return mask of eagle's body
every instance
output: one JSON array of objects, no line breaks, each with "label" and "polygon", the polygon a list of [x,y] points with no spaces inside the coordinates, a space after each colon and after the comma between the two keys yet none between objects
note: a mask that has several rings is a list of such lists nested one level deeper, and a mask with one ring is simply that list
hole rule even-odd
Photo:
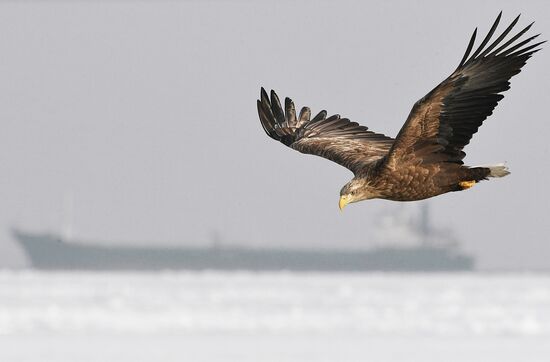
[{"label": "eagle's body", "polygon": [[[476,182],[491,177],[498,177],[509,174],[503,166],[481,167],[471,168],[450,164],[435,165],[409,165],[400,168],[398,173],[382,165],[375,168],[364,176],[360,175],[358,179],[364,181],[361,192],[365,196],[363,199],[381,198],[396,201],[414,201],[428,198],[452,191],[459,191],[470,188]],[[500,176],[495,173],[499,171],[503,172]],[[492,168],[494,174],[490,173]]]},{"label": "eagle's body", "polygon": [[262,126],[269,136],[300,152],[317,155],[333,161],[351,170],[355,176],[340,192],[340,208],[348,203],[375,198],[399,201],[411,201],[424,199],[452,191],[458,191],[470,188],[477,182],[492,177],[501,177],[510,174],[504,166],[474,167],[465,166],[462,161],[465,156],[463,149],[503,96],[499,93],[509,89],[509,78],[520,72],[521,68],[543,42],[529,44],[537,35],[518,41],[520,37],[530,29],[532,23],[508,40],[503,41],[518,21],[519,15],[496,40],[489,44],[500,20],[500,14],[479,47],[471,54],[477,30],[473,34],[465,54],[456,70],[445,80],[414,105],[405,123],[395,139],[370,131],[365,127],[336,115],[327,118],[327,111],[322,111],[312,119],[310,109],[305,106],[297,117],[293,102],[287,97],[283,108],[277,96],[272,90],[270,99],[262,87],[258,110]]}]

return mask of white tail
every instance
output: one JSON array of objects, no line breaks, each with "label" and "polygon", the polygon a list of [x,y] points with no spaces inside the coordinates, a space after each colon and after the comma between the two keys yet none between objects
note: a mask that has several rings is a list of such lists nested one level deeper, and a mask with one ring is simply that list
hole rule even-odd
[{"label": "white tail", "polygon": [[486,167],[490,169],[490,173],[487,177],[496,177],[498,178],[506,176],[510,174],[510,173],[507,167],[503,164],[497,164],[499,165],[488,166]]}]

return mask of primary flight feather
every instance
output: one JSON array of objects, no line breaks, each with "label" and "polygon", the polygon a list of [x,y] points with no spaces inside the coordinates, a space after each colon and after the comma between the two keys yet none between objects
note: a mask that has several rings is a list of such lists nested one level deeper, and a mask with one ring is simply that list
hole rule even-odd
[{"label": "primary flight feather", "polygon": [[462,161],[465,155],[463,149],[503,97],[501,93],[510,88],[509,79],[518,73],[543,42],[531,43],[539,34],[519,40],[531,27],[532,23],[505,41],[518,21],[519,16],[491,43],[492,38],[501,19],[501,12],[486,36],[476,50],[472,53],[477,31],[473,33],[465,53],[456,70],[446,79],[424,97],[415,103],[406,121],[395,139],[372,131],[367,128],[338,115],[327,117],[327,112],[323,110],[311,119],[311,110],[305,106],[297,116],[293,101],[286,97],[283,107],[276,93],[272,90],[269,98],[263,87],[257,105],[262,127],[269,136],[298,151],[327,158],[351,170],[355,177],[341,189],[339,206],[342,210],[347,204],[373,198],[378,198],[399,201],[411,201],[424,199],[452,191],[464,190],[489,177],[502,177],[510,174],[503,165],[484,167],[467,167]]}]

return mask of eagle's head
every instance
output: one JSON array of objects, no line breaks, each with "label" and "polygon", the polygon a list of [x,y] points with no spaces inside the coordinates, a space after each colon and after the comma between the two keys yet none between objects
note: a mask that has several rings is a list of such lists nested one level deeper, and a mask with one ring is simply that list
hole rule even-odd
[{"label": "eagle's head", "polygon": [[339,207],[342,211],[347,204],[365,200],[373,197],[370,197],[371,193],[369,191],[368,185],[365,179],[361,178],[354,178],[349,182],[343,186],[340,192]]}]

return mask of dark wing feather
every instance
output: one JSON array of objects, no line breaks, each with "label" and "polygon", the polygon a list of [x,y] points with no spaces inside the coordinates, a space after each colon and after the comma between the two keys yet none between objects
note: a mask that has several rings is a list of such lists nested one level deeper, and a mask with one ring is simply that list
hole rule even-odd
[{"label": "dark wing feather", "polygon": [[540,49],[535,49],[543,42],[528,44],[539,35],[528,38],[518,43],[514,43],[533,25],[529,25],[502,45],[503,40],[517,23],[519,15],[494,42],[487,46],[499,23],[501,16],[500,13],[488,34],[474,53],[470,56],[475,40],[477,29],[472,35],[465,54],[456,70],[444,81],[414,105],[407,120],[396,138],[386,162],[389,167],[396,168],[402,163],[424,163],[451,162],[461,164],[465,154],[462,150],[468,143],[486,118],[491,115],[497,104],[503,97],[500,93],[510,88],[509,80],[520,71],[530,57]]},{"label": "dark wing feather", "polygon": [[386,156],[393,142],[392,138],[369,131],[367,128],[338,115],[334,115],[327,118],[327,112],[323,110],[310,120],[311,112],[307,107],[303,107],[298,117],[296,115],[294,104],[289,98],[285,98],[285,112],[275,92],[271,90],[271,100],[262,87],[260,99],[257,103],[259,116],[263,128],[270,137],[300,152],[319,156],[329,159],[347,168],[356,173],[367,167],[373,162]]}]

